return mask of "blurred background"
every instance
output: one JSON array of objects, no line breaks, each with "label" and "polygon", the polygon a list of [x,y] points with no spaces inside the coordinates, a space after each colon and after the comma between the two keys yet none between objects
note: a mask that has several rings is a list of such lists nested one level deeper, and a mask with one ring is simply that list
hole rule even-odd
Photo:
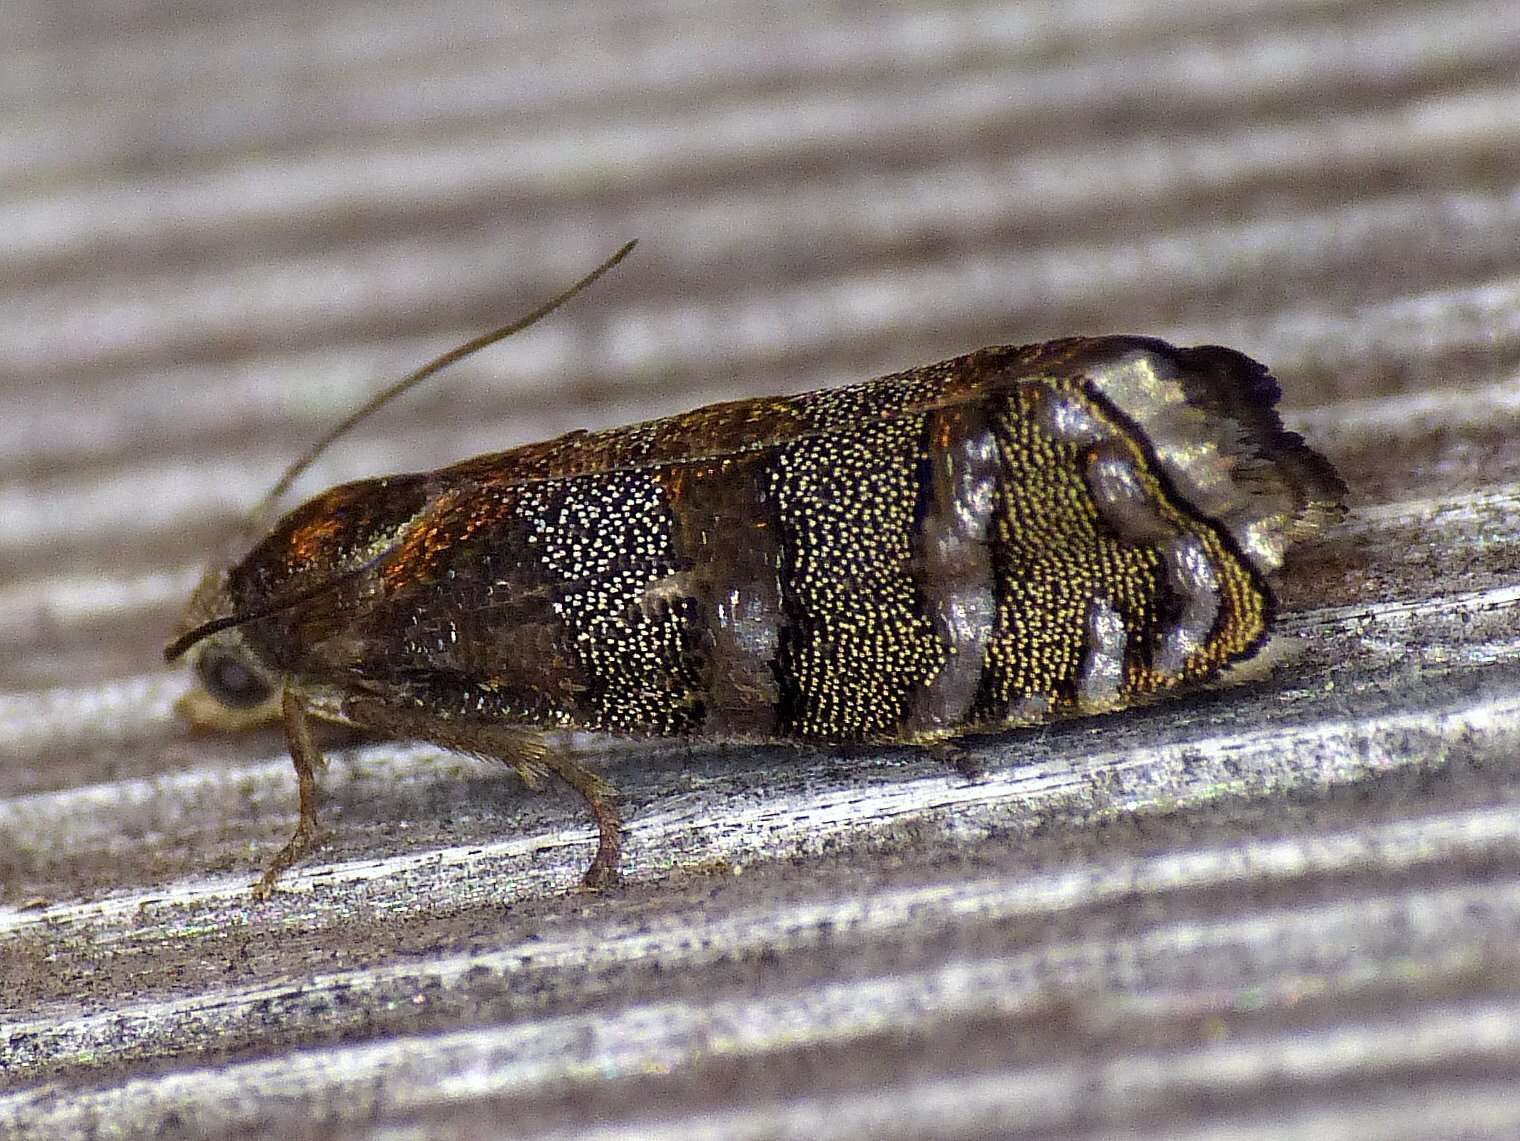
[{"label": "blurred background", "polygon": [[[401,1136],[524,1135],[814,1136],[1217,1135],[1384,1137],[1520,1129],[1500,1076],[1520,1062],[1520,1014],[1510,989],[1520,922],[1520,848],[1512,776],[1520,702],[1520,7],[1511,0],[1077,0],[1071,3],[434,3],[8,0],[0,14],[0,906],[0,1127],[54,1137],[85,1127]],[[255,912],[241,890],[292,823],[292,784],[278,737],[191,741],[169,711],[185,683],[158,656],[200,567],[301,447],[388,379],[547,298],[631,237],[641,245],[616,273],[551,319],[392,406],[319,462],[303,490],[726,399],[842,383],[999,343],[1118,331],[1231,345],[1269,363],[1283,383],[1288,420],[1338,463],[1352,488],[1351,520],[1308,552],[1282,586],[1291,631],[1322,647],[1265,691],[999,745],[986,795],[963,807],[956,781],[913,758],[678,757],[655,775],[623,771],[636,819],[627,897],[565,897],[587,836],[576,809],[432,752],[373,746],[333,757],[332,845],[293,891]],[[548,930],[563,957],[526,980],[523,949]],[[713,958],[637,936],[702,929]],[[1132,940],[1110,957],[1088,931]]]}]

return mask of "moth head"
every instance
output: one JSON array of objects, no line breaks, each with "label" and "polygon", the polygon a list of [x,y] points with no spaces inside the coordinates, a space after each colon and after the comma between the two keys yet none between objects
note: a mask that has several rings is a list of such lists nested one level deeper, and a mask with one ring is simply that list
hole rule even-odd
[{"label": "moth head", "polygon": [[[176,705],[176,711],[196,730],[240,732],[275,720],[280,716],[281,682],[245,641],[239,628],[233,627],[208,634],[181,651],[191,667],[192,687]],[[219,615],[232,612],[225,570],[214,569],[208,572],[191,598],[180,626],[180,637],[168,650],[179,651],[179,641]]]},{"label": "moth head", "polygon": [[195,728],[238,731],[279,717],[285,690],[293,683],[309,632],[306,624],[328,610],[347,585],[376,568],[397,549],[416,513],[430,500],[430,484],[424,476],[400,476],[341,485],[307,501],[284,516],[244,554],[211,567],[193,593],[174,638],[164,651],[171,664],[184,657],[190,664],[195,685],[177,709]]},{"label": "moth head", "polygon": [[238,731],[277,717],[309,632],[301,623],[326,611],[347,584],[371,571],[395,551],[415,514],[430,500],[430,484],[425,476],[398,476],[341,485],[311,499],[284,515],[258,541],[242,540],[246,553],[224,559],[208,570],[191,597],[175,637],[164,650],[169,662],[185,658],[191,665],[195,686],[178,709],[195,728]]}]

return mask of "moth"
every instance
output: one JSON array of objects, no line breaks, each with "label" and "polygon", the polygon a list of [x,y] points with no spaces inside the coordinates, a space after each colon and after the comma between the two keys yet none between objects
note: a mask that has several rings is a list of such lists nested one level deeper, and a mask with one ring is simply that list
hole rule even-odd
[{"label": "moth", "polygon": [[[189,655],[196,685],[185,705],[196,722],[226,726],[282,718],[299,786],[299,825],[254,889],[262,897],[316,842],[318,801],[312,717],[505,761],[533,788],[553,776],[584,798],[600,834],[584,883],[601,887],[617,877],[621,827],[614,787],[552,744],[565,729],[734,743],[784,741],[939,746],[963,736],[1118,710],[1209,683],[1265,646],[1276,606],[1268,580],[1294,545],[1337,518],[1346,489],[1330,464],[1280,423],[1277,384],[1262,365],[1226,347],[1179,348],[1144,336],[1097,336],[991,348],[834,390],[726,403],[610,431],[581,432],[431,470],[335,486],[271,522],[244,553],[209,568],[165,657]],[[449,363],[542,317],[614,265],[632,244],[536,313],[429,362],[329,433],[269,494],[265,516],[315,454],[375,407]]]}]

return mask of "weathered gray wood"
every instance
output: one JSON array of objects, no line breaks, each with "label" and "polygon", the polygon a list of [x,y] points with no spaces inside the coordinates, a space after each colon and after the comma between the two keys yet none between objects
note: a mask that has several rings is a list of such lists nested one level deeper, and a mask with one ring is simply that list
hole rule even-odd
[{"label": "weathered gray wood", "polygon": [[[573,4],[75,5],[24,1],[0,19],[0,926],[0,1135],[615,1137],[1437,1137],[1520,1133],[1520,937],[1520,8],[1503,0],[1331,5],[1315,0],[997,5]],[[573,889],[594,837],[578,806],[482,764],[409,744],[335,742],[326,776],[328,845],[256,907],[246,888],[294,820],[293,778],[278,737],[190,738],[170,710],[185,681],[155,663],[198,566],[302,444],[389,376],[539,300],[632,236],[645,240],[626,268],[561,314],[393,410],[324,460],[307,487],[738,396],[856,379],[986,344],[1113,330],[1232,344],[1274,365],[1293,424],[1336,461],[1353,490],[1348,521],[1301,552],[1281,584],[1293,653],[1267,679],[1128,714],[977,742],[985,774],[970,780],[912,753],[580,745],[626,792],[628,886],[597,897]]]}]

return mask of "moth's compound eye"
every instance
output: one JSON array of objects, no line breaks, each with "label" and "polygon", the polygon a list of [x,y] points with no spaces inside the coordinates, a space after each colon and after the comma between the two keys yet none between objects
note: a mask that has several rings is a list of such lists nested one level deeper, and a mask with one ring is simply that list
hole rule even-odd
[{"label": "moth's compound eye", "polygon": [[240,709],[251,708],[267,701],[273,692],[269,682],[241,658],[228,650],[212,647],[200,655],[195,668],[202,684],[211,696],[228,707]]}]

